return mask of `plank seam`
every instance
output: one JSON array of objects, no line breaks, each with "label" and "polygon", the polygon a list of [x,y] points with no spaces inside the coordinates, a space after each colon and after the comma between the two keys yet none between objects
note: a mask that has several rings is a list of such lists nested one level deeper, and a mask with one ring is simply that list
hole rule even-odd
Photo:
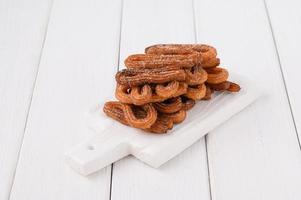
[{"label": "plank seam", "polygon": [[268,19],[269,27],[271,31],[274,47],[276,53],[277,59],[279,66],[281,74],[281,77],[285,88],[285,92],[287,97],[287,100],[288,102],[291,115],[294,126],[295,131],[299,147],[300,151],[301,149],[301,145],[299,136],[298,131],[296,124],[294,115],[292,107],[290,98],[288,93],[288,89],[285,78],[281,61],[280,56],[278,49],[278,46],[276,40],[275,35],[272,24],[266,1],[267,0],[263,0],[264,5],[266,13],[267,19]]},{"label": "plank seam", "polygon": [[[121,46],[122,30],[123,14],[124,0],[121,0],[120,17],[119,28],[120,26],[119,31],[119,36],[118,53],[117,70],[118,71],[119,71],[120,65],[120,58]],[[114,164],[115,163],[111,164],[111,172],[110,183],[109,200],[112,200],[112,196],[113,180],[113,176]]]},{"label": "plank seam", "polygon": [[41,60],[43,53],[44,48],[46,39],[47,37],[48,28],[51,14],[54,2],[54,0],[52,0],[50,4],[49,11],[46,23],[44,35],[43,39],[40,53],[37,67],[36,69],[34,81],[32,87],[32,94],[31,92],[29,103],[26,112],[27,112],[23,129],[23,133],[21,136],[21,144],[17,153],[17,161],[16,161],[12,179],[11,178],[10,189],[8,195],[8,199],[11,199],[11,193],[14,185],[15,177],[20,159],[20,157],[23,145],[25,134],[25,133],[27,126],[29,114],[31,109],[32,103],[33,98],[35,89],[40,66]]},{"label": "plank seam", "polygon": [[212,200],[212,185],[210,175],[211,175],[210,171],[209,160],[208,152],[207,139],[207,134],[205,137],[205,143],[206,157],[207,165],[208,181],[209,191],[210,199]]},{"label": "plank seam", "polygon": [[115,163],[111,164],[110,180],[110,185],[109,189],[110,187],[109,196],[109,200],[111,200],[112,194],[112,186],[113,172],[114,164]]},{"label": "plank seam", "polygon": [[120,58],[121,46],[122,32],[122,28],[123,22],[122,24],[123,18],[123,10],[124,0],[121,0],[121,4],[120,15],[120,24],[119,39],[118,54],[117,70],[118,71],[120,67],[119,68],[120,62]]},{"label": "plank seam", "polygon": [[[207,135],[205,135],[204,138],[205,145],[206,157],[206,163],[208,180],[209,194],[210,200],[212,200],[212,190],[210,173],[209,162],[209,158],[207,144]],[[198,41],[197,32],[196,16],[195,5],[194,0],[192,0],[192,7],[193,21],[194,35],[195,39],[195,43],[199,42]]]},{"label": "plank seam", "polygon": [[195,42],[196,44],[198,40],[197,35],[196,19],[195,6],[194,0],[192,0],[192,7],[193,21],[194,34],[195,38]]}]

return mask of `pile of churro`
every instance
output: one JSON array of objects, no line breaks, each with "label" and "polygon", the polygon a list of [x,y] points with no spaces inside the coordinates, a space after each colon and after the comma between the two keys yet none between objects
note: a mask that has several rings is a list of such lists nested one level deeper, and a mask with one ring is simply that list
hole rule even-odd
[{"label": "pile of churro", "polygon": [[213,92],[218,91],[237,92],[241,89],[238,84],[228,81],[229,73],[225,68],[219,67],[220,60],[217,56],[217,52],[215,48],[211,46],[202,44],[160,44],[147,47],[144,54],[134,54],[126,58],[125,63],[126,68],[118,72],[115,77],[117,84],[115,94],[118,101],[112,101],[106,102],[103,109],[106,115],[126,125],[154,133],[167,133],[167,131],[172,129],[175,124],[178,124],[185,120],[188,110],[194,106],[197,100],[210,100]]}]

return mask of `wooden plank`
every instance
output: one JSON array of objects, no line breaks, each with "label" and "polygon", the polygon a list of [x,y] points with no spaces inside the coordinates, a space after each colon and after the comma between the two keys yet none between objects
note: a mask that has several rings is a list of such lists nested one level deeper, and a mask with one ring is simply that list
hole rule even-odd
[{"label": "wooden plank", "polygon": [[[144,164],[132,157],[129,157],[116,163],[113,168],[112,193],[112,200],[127,199],[135,200],[142,199],[146,200],[151,199],[210,199],[207,169],[206,152],[204,139],[202,139],[183,153],[170,161],[158,169],[154,169]],[[129,0],[125,0],[123,10],[122,30],[121,41],[121,51],[120,60],[122,61],[129,55],[135,53],[144,52],[144,48],[149,45],[159,43],[194,43],[195,41],[192,6],[191,2],[180,0],[171,0],[163,1],[157,0],[151,1]]]},{"label": "wooden plank", "polygon": [[213,199],[250,199],[301,199],[301,186],[301,161],[300,152],[284,86],[270,29],[263,1],[259,0],[247,1],[231,0],[227,1],[209,0],[195,1],[198,42],[210,43],[217,47],[222,63],[231,70],[257,81],[260,86],[266,89],[265,96],[252,106],[215,131],[208,135],[208,154],[211,185]]},{"label": "wooden plank", "polygon": [[85,115],[91,107],[113,91],[114,85],[113,75],[116,71],[118,63],[118,53],[120,26],[120,1],[76,0],[63,0],[54,2],[47,35],[32,103],[16,175],[10,199],[42,199],[46,200],[73,199],[87,199],[92,200],[109,199],[110,189],[111,168],[109,167],[88,177],[82,177],[65,164],[63,154],[74,145],[91,136],[94,132],[88,129]]},{"label": "wooden plank", "polygon": [[278,50],[279,58],[281,65],[288,93],[293,114],[295,121],[296,128],[298,132],[299,136],[299,142],[300,144],[301,132],[301,98],[299,86],[300,82],[299,73],[300,75],[301,70],[298,66],[300,55],[301,37],[300,39],[301,31],[301,15],[300,11],[301,5],[301,1],[296,0],[280,1],[274,1],[266,0],[266,4],[271,24],[273,31],[275,42]]},{"label": "wooden plank", "polygon": [[18,158],[19,150],[22,142],[25,124],[30,103],[37,71],[46,28],[51,4],[50,0],[41,1],[27,0],[29,1],[11,0],[0,0],[0,91],[0,181],[0,200],[8,199],[9,194],[11,187]]}]

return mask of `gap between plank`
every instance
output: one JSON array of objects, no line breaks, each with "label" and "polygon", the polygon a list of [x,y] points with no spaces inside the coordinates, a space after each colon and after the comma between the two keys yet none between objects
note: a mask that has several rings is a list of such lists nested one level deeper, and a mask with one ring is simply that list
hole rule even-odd
[{"label": "gap between plank", "polygon": [[118,54],[118,58],[117,67],[117,71],[119,70],[120,60],[121,43],[122,31],[122,26],[123,22],[122,24],[123,18],[123,14],[124,0],[121,0],[120,16],[120,26],[119,35],[119,39]]},{"label": "gap between plank", "polygon": [[[124,1],[125,0],[121,0],[120,16],[120,20],[119,37],[118,53],[117,70],[118,71],[119,71],[120,61],[121,42],[122,30],[123,13]],[[111,172],[110,183],[109,200],[113,199],[112,198],[112,193],[113,181],[113,177],[114,163],[112,163],[111,166]]]},{"label": "gap between plank", "polygon": [[[207,144],[207,135],[204,136],[205,148],[206,154],[206,158],[207,164],[206,162],[207,170],[208,181],[209,191],[209,196],[211,200],[212,200],[212,190],[210,174],[209,159]],[[196,44],[198,41],[197,26],[196,22],[195,5],[194,0],[191,0],[192,4],[193,23],[194,32],[195,42]]]},{"label": "gap between plank", "polygon": [[275,36],[271,20],[267,5],[266,0],[263,0],[264,5],[266,13],[267,19],[268,19],[269,27],[271,31],[273,42],[277,58],[277,59],[279,66],[281,74],[281,77],[285,88],[285,92],[287,97],[288,102],[291,115],[294,126],[295,131],[299,147],[300,151],[301,149],[301,145],[299,136],[296,124],[292,107],[290,98],[288,92],[288,90],[284,74],[278,49],[278,47]]},{"label": "gap between plank", "polygon": [[194,35],[195,39],[195,43],[197,43],[198,42],[197,33],[196,17],[195,10],[195,5],[194,0],[192,0],[192,7],[193,21]]},{"label": "gap between plank", "polygon": [[112,183],[113,173],[114,163],[111,164],[110,179],[110,185],[109,189],[110,187],[109,196],[109,200],[111,200],[112,194]]},{"label": "gap between plank", "polygon": [[15,177],[16,173],[20,158],[21,151],[23,146],[24,136],[25,138],[25,133],[27,126],[28,119],[31,108],[33,98],[35,89],[40,66],[41,60],[43,53],[44,48],[46,39],[47,37],[48,28],[51,14],[53,5],[54,4],[54,0],[52,0],[50,4],[48,16],[46,23],[46,25],[43,39],[40,53],[38,63],[37,68],[35,72],[35,76],[34,81],[32,87],[32,92],[30,96],[30,100],[27,109],[26,113],[27,112],[26,116],[23,130],[23,134],[21,136],[21,144],[17,153],[17,159],[14,170],[12,179],[11,180],[10,188],[8,196],[8,200],[11,199],[11,194],[15,179]]},{"label": "gap between plank", "polygon": [[205,135],[205,145],[206,155],[207,165],[208,181],[209,191],[210,199],[212,200],[212,189],[210,175],[210,168],[209,159],[208,152],[207,139],[207,135]]}]

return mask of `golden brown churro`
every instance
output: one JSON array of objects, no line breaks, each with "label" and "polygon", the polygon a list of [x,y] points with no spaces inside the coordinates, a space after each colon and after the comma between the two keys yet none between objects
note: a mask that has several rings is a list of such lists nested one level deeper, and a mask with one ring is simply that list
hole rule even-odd
[{"label": "golden brown churro", "polygon": [[210,83],[214,84],[221,83],[227,80],[229,76],[229,74],[227,70],[223,68],[208,68],[210,69],[206,69],[208,76],[206,83]]},{"label": "golden brown churro", "polygon": [[175,97],[177,98],[173,98],[160,102],[154,103],[154,108],[155,106],[156,110],[162,113],[174,113],[182,109],[183,107],[183,106],[182,102],[181,97]]},{"label": "golden brown churro", "polygon": [[185,80],[188,85],[198,85],[203,83],[207,80],[208,76],[206,71],[202,68],[198,66],[196,66],[189,70],[185,70],[186,76],[185,75]]},{"label": "golden brown churro", "polygon": [[149,70],[148,70],[137,72],[134,70],[130,70],[127,69],[120,71],[116,74],[115,78],[117,82],[118,83],[122,85],[130,86],[130,87],[142,85],[150,83],[164,83],[172,81],[184,81],[186,77],[185,71],[183,70],[168,70],[166,71],[160,70],[153,72]]},{"label": "golden brown churro", "polygon": [[198,60],[200,65],[205,68],[206,67],[213,67],[219,65],[219,60],[220,59],[216,58],[217,54],[216,49],[213,47],[208,45],[202,44],[157,44],[159,45],[154,45],[146,48],[145,51],[146,54],[163,55],[188,55],[192,54],[197,53],[200,55],[201,59]]},{"label": "golden brown churro", "polygon": [[137,115],[137,111],[134,111],[133,106],[114,101],[110,101],[105,104],[104,109],[103,109],[106,114],[116,120],[126,125],[129,125],[133,127],[138,128],[144,129],[149,128],[154,124],[157,118],[157,112],[155,108],[150,104],[147,104],[138,108],[137,106],[135,109],[140,109],[140,112],[144,112],[144,116],[140,115]]},{"label": "golden brown churro", "polygon": [[[170,83],[164,86],[165,85],[156,85],[153,90],[151,86],[147,84],[142,86],[137,86],[132,88],[127,86],[117,84],[116,90],[115,93],[115,97],[121,102],[129,104],[139,105],[143,105],[148,103],[161,102],[167,99],[180,96],[186,93],[187,91],[187,84],[183,82],[170,82]],[[164,90],[168,90],[168,91],[164,93]]]},{"label": "golden brown churro", "polygon": [[201,100],[204,96],[205,98],[206,92],[206,88],[205,84],[199,84],[201,85],[193,86],[189,86],[187,90],[187,92],[184,96],[190,99],[197,100]]},{"label": "golden brown churro", "polygon": [[210,100],[211,99],[211,95],[212,95],[214,91],[212,90],[211,89],[206,83],[206,93],[204,97],[203,96],[202,100]]},{"label": "golden brown churro", "polygon": [[156,68],[160,68],[168,66],[171,66],[178,67],[178,69],[185,68],[190,68],[197,64],[199,62],[200,62],[201,58],[198,54],[194,53],[195,54],[183,55],[163,55],[143,54],[137,54],[129,56],[125,61],[125,64],[127,68],[137,69],[141,69],[149,68],[147,69]]},{"label": "golden brown churro", "polygon": [[188,97],[182,96],[181,95],[182,104],[182,108],[187,111],[188,110],[190,110],[193,106],[194,108],[195,102],[195,100],[187,98]]}]

